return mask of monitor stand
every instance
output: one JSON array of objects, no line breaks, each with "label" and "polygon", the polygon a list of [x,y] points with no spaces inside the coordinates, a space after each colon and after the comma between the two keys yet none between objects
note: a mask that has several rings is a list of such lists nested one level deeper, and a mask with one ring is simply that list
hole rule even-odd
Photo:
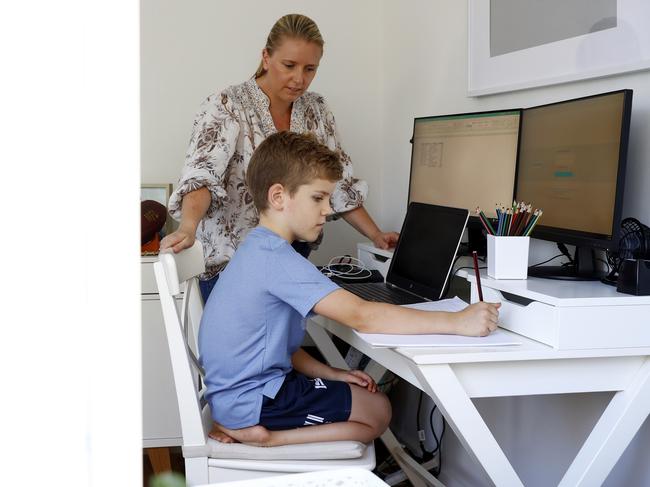
[{"label": "monitor stand", "polygon": [[596,252],[593,248],[577,246],[573,260],[573,263],[563,266],[537,266],[528,268],[528,276],[560,280],[587,281],[596,281],[604,279],[609,273],[603,270],[599,270],[597,266]]}]

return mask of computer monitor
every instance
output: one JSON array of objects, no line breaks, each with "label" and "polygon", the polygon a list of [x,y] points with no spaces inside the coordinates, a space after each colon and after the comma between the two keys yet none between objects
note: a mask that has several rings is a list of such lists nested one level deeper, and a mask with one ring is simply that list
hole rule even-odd
[{"label": "computer monitor", "polygon": [[416,202],[468,209],[471,216],[468,225],[470,250],[484,251],[485,246],[480,221],[475,215],[475,207],[480,207],[488,217],[496,217],[495,205],[510,205],[513,200],[519,128],[521,109],[505,110],[414,118],[409,192],[409,203]]},{"label": "computer monitor", "polygon": [[617,249],[622,208],[632,97],[632,90],[622,90],[525,109],[522,114],[518,154],[515,199],[531,203],[544,211],[539,223],[530,235],[535,238],[576,245],[574,265],[559,267],[536,267],[529,269],[529,275],[573,279],[597,279],[605,273],[598,271],[594,249]]}]

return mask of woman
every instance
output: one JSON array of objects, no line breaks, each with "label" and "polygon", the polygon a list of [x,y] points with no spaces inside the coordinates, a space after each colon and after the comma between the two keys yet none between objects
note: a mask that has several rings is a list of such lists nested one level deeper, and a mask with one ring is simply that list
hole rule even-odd
[{"label": "woman", "polygon": [[[315,75],[322,55],[324,42],[316,24],[305,15],[291,14],[280,18],[272,28],[262,55],[262,59],[254,77],[243,83],[211,95],[203,102],[194,122],[193,131],[179,184],[169,202],[170,215],[180,220],[179,229],[162,239],[161,249],[170,248],[177,252],[192,245],[196,236],[203,243],[207,271],[200,278],[201,293],[206,300],[217,278],[248,231],[258,224],[258,216],[245,183],[245,172],[254,149],[269,135],[278,131],[311,132],[330,149],[339,151],[344,168],[344,174],[331,199],[333,209],[378,247],[386,249],[396,245],[398,234],[394,232],[382,233],[363,207],[367,192],[367,184],[354,178],[350,159],[338,142],[334,118],[323,97],[307,90]],[[297,250],[307,256],[308,250],[296,243]]]}]

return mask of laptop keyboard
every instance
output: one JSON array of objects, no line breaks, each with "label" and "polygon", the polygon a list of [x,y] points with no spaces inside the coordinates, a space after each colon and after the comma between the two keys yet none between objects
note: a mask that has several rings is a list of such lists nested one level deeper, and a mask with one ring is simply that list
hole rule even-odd
[{"label": "laptop keyboard", "polygon": [[385,283],[340,283],[341,287],[369,301],[382,302],[399,305],[416,303],[424,301],[423,299],[398,290],[389,288]]}]

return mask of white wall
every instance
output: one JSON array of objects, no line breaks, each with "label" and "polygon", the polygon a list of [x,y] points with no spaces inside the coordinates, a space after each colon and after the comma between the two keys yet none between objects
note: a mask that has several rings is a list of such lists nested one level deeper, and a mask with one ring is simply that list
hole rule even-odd
[{"label": "white wall", "polygon": [[[381,53],[376,49],[380,36],[380,8],[371,0],[343,1],[308,1],[284,0],[269,2],[249,0],[232,1],[200,0],[181,2],[174,0],[141,0],[142,128],[142,181],[146,183],[170,182],[177,183],[189,139],[193,117],[201,102],[208,94],[248,79],[256,69],[269,31],[274,22],[284,14],[297,12],[310,16],[318,24],[325,41],[325,52],[317,75],[310,89],[324,94],[334,112],[344,147],[353,160],[356,175],[369,183],[370,195],[365,208],[379,220],[382,148],[380,144],[382,127],[381,92]],[[362,237],[342,220],[328,225],[324,242],[314,260],[321,262],[336,254],[349,252]]]}]

